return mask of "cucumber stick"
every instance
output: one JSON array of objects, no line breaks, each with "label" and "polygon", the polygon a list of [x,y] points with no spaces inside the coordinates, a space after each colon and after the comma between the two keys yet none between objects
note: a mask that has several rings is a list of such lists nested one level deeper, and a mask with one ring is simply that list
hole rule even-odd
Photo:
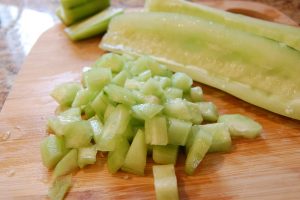
[{"label": "cucumber stick", "polygon": [[109,8],[89,18],[85,19],[85,20],[70,26],[65,29],[65,31],[70,39],[73,40],[80,40],[88,38],[93,36],[98,35],[106,31],[111,18],[122,13],[124,9],[118,8]]},{"label": "cucumber stick", "polygon": [[195,80],[220,89],[248,102],[279,114],[296,119],[300,119],[300,80],[298,76],[300,73],[300,52],[278,42],[231,28],[195,17],[185,15],[170,13],[151,13],[130,13],[122,15],[122,17],[116,17],[112,20],[107,33],[104,37],[100,45],[103,49],[118,52],[136,55],[148,55],[157,60],[168,65],[171,70],[184,72],[190,76]]},{"label": "cucumber stick", "polygon": [[184,0],[147,0],[146,6],[146,10],[158,12],[171,12],[184,14],[194,16],[214,22],[226,25],[226,26],[234,28],[254,34],[274,40],[284,43],[300,51],[300,29],[296,27],[270,22],[246,16],[242,15],[235,14],[217,9],[206,6],[201,4],[188,2]]},{"label": "cucumber stick", "polygon": [[49,189],[48,194],[49,198],[52,200],[63,200],[64,198],[64,197],[72,185],[72,175],[68,175],[66,176],[60,177],[55,180],[51,188]]}]

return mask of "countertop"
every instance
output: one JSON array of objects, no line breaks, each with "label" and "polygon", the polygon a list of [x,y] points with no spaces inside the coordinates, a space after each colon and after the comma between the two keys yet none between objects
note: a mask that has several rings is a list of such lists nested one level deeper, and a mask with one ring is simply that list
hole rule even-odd
[{"label": "countertop", "polygon": [[[40,35],[49,28],[60,21],[58,19],[55,15],[55,10],[58,6],[60,0],[0,0],[0,111],[11,88],[12,88],[14,80],[20,69],[25,58]],[[290,17],[295,21],[300,24],[300,0],[252,0],[252,1],[264,3],[272,6],[278,9]],[[112,0],[113,5],[134,7],[143,5],[144,0]],[[30,91],[28,91],[28,95],[30,95]]]}]

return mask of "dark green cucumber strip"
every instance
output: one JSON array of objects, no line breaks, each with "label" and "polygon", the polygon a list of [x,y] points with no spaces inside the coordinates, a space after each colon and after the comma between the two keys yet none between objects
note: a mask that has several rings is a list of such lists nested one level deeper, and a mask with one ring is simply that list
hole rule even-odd
[{"label": "dark green cucumber strip", "polygon": [[89,2],[89,0],[60,0],[60,2],[63,7],[63,8],[68,9],[83,5],[83,4],[87,4],[85,3]]},{"label": "dark green cucumber strip", "polygon": [[119,8],[109,8],[105,10],[98,13],[91,17],[86,19],[66,28],[65,31],[70,39],[73,40],[80,40],[95,36],[105,32],[111,19],[115,16],[123,13],[123,9]]},{"label": "dark green cucumber strip", "polygon": [[147,0],[145,6],[146,10],[158,12],[171,12],[194,16],[213,22],[219,23],[234,28],[254,34],[274,40],[284,43],[300,51],[300,28],[276,23],[258,19],[242,15],[235,14],[217,9],[213,8],[200,4],[196,3],[192,3],[184,0]]},{"label": "dark green cucumber strip", "polygon": [[175,71],[181,71],[186,73],[195,80],[220,89],[229,93],[248,102],[276,113],[296,119],[300,119],[300,81],[299,77],[300,71],[300,52],[286,46],[278,42],[231,28],[226,27],[222,25],[203,20],[197,17],[171,13],[130,13],[122,15],[122,17],[116,17],[112,20],[108,31],[102,40],[101,47],[106,50],[135,55],[148,55],[163,63],[168,64],[169,68]]}]

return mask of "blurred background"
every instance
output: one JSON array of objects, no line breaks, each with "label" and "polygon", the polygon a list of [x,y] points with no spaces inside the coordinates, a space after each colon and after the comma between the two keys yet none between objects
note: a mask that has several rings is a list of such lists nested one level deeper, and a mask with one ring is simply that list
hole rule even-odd
[{"label": "blurred background", "polygon": [[[42,33],[57,23],[59,23],[59,21],[55,14],[55,11],[59,4],[59,0],[0,0],[0,111],[16,76],[22,65],[23,61],[38,38]],[[266,4],[275,7],[295,21],[296,23],[300,24],[300,0],[247,0]],[[112,6],[131,7],[142,7],[144,3],[144,0],[112,0]],[[201,2],[201,0],[195,0],[193,1]]]}]

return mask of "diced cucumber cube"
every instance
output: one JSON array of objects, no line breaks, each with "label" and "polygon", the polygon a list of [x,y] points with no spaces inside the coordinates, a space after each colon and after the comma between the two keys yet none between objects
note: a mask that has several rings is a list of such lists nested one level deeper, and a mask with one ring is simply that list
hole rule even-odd
[{"label": "diced cucumber cube", "polygon": [[170,145],[170,144],[165,146],[159,145],[154,145],[153,148],[153,159],[155,163],[160,164],[175,164],[177,159],[178,151],[178,146],[176,145]]},{"label": "diced cucumber cube", "polygon": [[89,119],[94,116],[96,115],[94,114],[96,114],[91,105],[91,102],[89,103],[85,106],[83,110],[84,110],[85,117],[88,119]]},{"label": "diced cucumber cube", "polygon": [[153,95],[146,95],[145,97],[144,95],[143,103],[156,104],[161,104],[161,101],[157,96]]},{"label": "diced cucumber cube", "polygon": [[157,200],[178,200],[179,198],[177,184],[177,180],[174,168],[174,165],[154,165],[153,168],[154,182],[156,197]]},{"label": "diced cucumber cube", "polygon": [[140,175],[144,175],[144,171],[146,164],[147,150],[147,146],[145,142],[145,135],[143,131],[139,129],[137,132],[136,136],[135,136],[131,145],[126,155],[124,163],[121,169],[124,171],[135,174]]},{"label": "diced cucumber cube", "polygon": [[124,163],[125,158],[130,146],[127,140],[122,138],[118,141],[117,146],[114,150],[109,152],[108,154],[107,165],[109,172],[113,174],[117,172],[122,166]]},{"label": "diced cucumber cube", "polygon": [[109,103],[105,111],[104,116],[104,122],[106,122],[108,118],[114,110],[115,108],[115,106]]},{"label": "diced cucumber cube", "polygon": [[200,163],[203,159],[205,155],[208,151],[212,143],[212,138],[213,138],[211,134],[200,128],[196,133],[193,141],[187,156],[185,163],[185,173],[189,175],[192,175]]},{"label": "diced cucumber cube", "polygon": [[115,148],[116,142],[120,136],[124,133],[128,125],[131,118],[131,116],[130,109],[125,106],[121,104],[119,104],[114,110],[108,118],[104,125],[101,135],[101,139],[99,139],[99,143],[97,143],[97,149],[101,151],[113,151]]},{"label": "diced cucumber cube", "polygon": [[142,81],[146,81],[152,77],[152,75],[151,70],[147,70],[142,72],[137,76],[137,80]]},{"label": "diced cucumber cube", "polygon": [[64,129],[64,133],[66,146],[68,148],[79,148],[89,146],[92,138],[93,136],[93,131],[89,122],[89,121],[82,120],[82,121],[73,122],[66,125]]},{"label": "diced cucumber cube", "polygon": [[129,78],[129,73],[125,70],[120,71],[115,77],[114,76],[111,82],[122,87],[123,87],[125,83],[127,78]]},{"label": "diced cucumber cube", "polygon": [[111,69],[105,68],[97,68],[95,67],[90,70],[84,73],[84,80],[88,88],[93,91],[98,91],[102,90],[104,86],[111,82],[112,78],[112,74]]},{"label": "diced cucumber cube", "polygon": [[217,108],[215,104],[211,102],[198,102],[197,104],[199,105],[203,119],[208,122],[215,122],[217,121],[219,116]]},{"label": "diced cucumber cube", "polygon": [[147,70],[149,70],[149,68],[148,57],[144,56],[142,56],[137,59],[137,60],[133,62],[131,67],[130,70],[131,74],[135,76],[142,73],[143,72]]},{"label": "diced cucumber cube", "polygon": [[89,147],[79,148],[78,151],[78,166],[81,168],[85,167],[85,166],[90,164],[94,164],[96,161],[97,150],[96,150],[95,146],[91,146]]},{"label": "diced cucumber cube", "polygon": [[204,130],[212,134],[213,140],[212,138],[212,143],[209,149],[209,152],[227,152],[231,150],[231,139],[228,127],[226,124],[222,123],[216,123],[212,124],[200,125],[199,127]]},{"label": "diced cucumber cube", "polygon": [[194,139],[196,135],[200,128],[199,125],[193,125],[189,134],[188,137],[187,142],[186,140],[185,151],[186,155],[187,155],[194,141]]},{"label": "diced cucumber cube", "polygon": [[78,160],[78,150],[76,149],[72,149],[59,161],[54,170],[53,175],[54,179],[60,176],[68,174],[77,169],[78,167],[77,158]]},{"label": "diced cucumber cube", "polygon": [[262,130],[262,126],[258,123],[250,118],[246,116],[238,114],[227,114],[225,115],[221,115],[218,120],[218,122],[222,122],[228,125],[231,136],[238,137],[251,138],[249,139],[259,136]]},{"label": "diced cucumber cube", "polygon": [[191,122],[193,122],[193,124],[202,124],[200,123],[204,120],[203,119],[200,107],[198,104],[189,102],[188,101],[186,102],[190,112],[191,118]]},{"label": "diced cucumber cube", "polygon": [[184,92],[188,92],[189,91],[191,87],[193,82],[192,78],[191,78],[187,75],[185,73],[179,72],[177,72],[173,74],[172,79],[172,86],[183,90]]},{"label": "diced cucumber cube", "polygon": [[165,89],[166,88],[171,87],[172,83],[171,79],[168,77],[158,76],[154,76],[154,80],[158,81],[161,87],[161,88]]},{"label": "diced cucumber cube", "polygon": [[185,146],[187,139],[191,130],[192,124],[191,122],[178,119],[174,118],[168,118],[168,125],[169,123],[168,130],[168,144],[178,145]]},{"label": "diced cucumber cube", "polygon": [[144,84],[144,83],[139,81],[135,79],[128,79],[125,81],[124,88],[126,88],[130,90],[139,90]]},{"label": "diced cucumber cube", "polygon": [[81,86],[79,83],[69,82],[68,83],[64,83],[57,86],[54,89],[51,93],[50,95],[61,105],[64,106],[71,106],[74,99],[77,93],[81,88]]},{"label": "diced cucumber cube", "polygon": [[191,121],[192,119],[191,113],[189,108],[185,100],[178,98],[174,99],[171,99],[167,101],[164,105],[164,112],[167,116],[176,118],[188,121]]},{"label": "diced cucumber cube", "polygon": [[93,101],[91,104],[91,105],[93,109],[96,113],[98,116],[99,117],[103,118],[104,113],[109,103],[109,101],[106,95],[102,92],[101,91]]},{"label": "diced cucumber cube", "polygon": [[49,198],[52,200],[63,200],[63,199],[65,195],[68,191],[70,188],[72,184],[72,175],[66,175],[68,176],[63,176],[56,179],[53,184],[51,188],[49,189],[48,194]]},{"label": "diced cucumber cube", "polygon": [[166,118],[163,116],[156,116],[152,118],[151,119],[145,120],[145,140],[147,144],[156,145],[166,145],[168,144],[168,140],[167,123]]},{"label": "diced cucumber cube", "polygon": [[176,88],[170,87],[166,89],[165,90],[164,95],[167,100],[170,99],[182,98],[183,96],[183,90]]},{"label": "diced cucumber cube", "polygon": [[114,101],[112,102],[120,103],[131,106],[132,104],[133,106],[136,102],[135,97],[130,91],[130,90],[121,87],[116,85],[110,84],[111,85],[107,85],[104,89],[105,94],[106,93],[110,100]]},{"label": "diced cucumber cube", "polygon": [[100,138],[101,140],[101,135],[103,127],[103,125],[99,118],[96,116],[92,118],[91,118],[88,120],[93,131],[93,138],[96,143],[99,143]]},{"label": "diced cucumber cube", "polygon": [[140,104],[132,106],[133,116],[139,119],[144,120],[150,119],[154,117],[156,115],[162,111],[163,107],[163,106],[157,104],[153,104],[148,103],[144,104]]},{"label": "diced cucumber cube", "polygon": [[86,105],[96,97],[97,93],[97,92],[92,91],[88,89],[81,89],[83,90],[79,90],[76,95],[72,104],[72,107],[79,107],[84,106]]},{"label": "diced cucumber cube", "polygon": [[160,96],[164,93],[163,92],[162,88],[159,82],[151,78],[152,79],[148,79],[145,83],[145,84],[142,85],[141,90],[145,95],[151,95]]},{"label": "diced cucumber cube", "polygon": [[96,61],[97,62],[93,65],[97,67],[109,68],[113,71],[111,72],[117,73],[121,71],[123,69],[125,62],[123,57],[117,54],[112,53],[108,53],[103,55]]},{"label": "diced cucumber cube", "polygon": [[198,102],[203,101],[203,92],[201,87],[199,86],[194,86],[196,87],[192,87],[190,91],[190,96],[192,101],[194,102]]},{"label": "diced cucumber cube", "polygon": [[42,142],[40,146],[41,155],[44,166],[50,169],[54,167],[68,151],[68,150],[65,146],[64,138],[59,136],[53,135],[49,135],[49,136],[45,138]]}]

